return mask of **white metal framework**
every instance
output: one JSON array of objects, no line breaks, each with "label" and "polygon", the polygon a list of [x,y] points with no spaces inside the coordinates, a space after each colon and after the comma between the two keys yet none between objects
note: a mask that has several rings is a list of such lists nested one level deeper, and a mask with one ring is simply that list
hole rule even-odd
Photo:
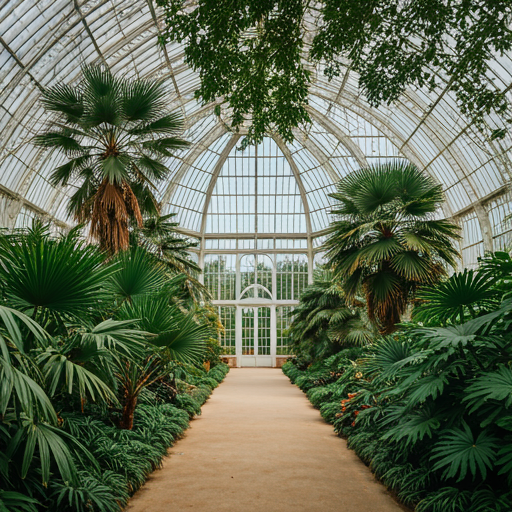
[{"label": "white metal framework", "polygon": [[[289,250],[279,248],[281,240],[273,238],[265,238],[257,241],[250,250],[223,249],[204,249],[204,283],[212,294],[213,300],[225,329],[220,339],[224,355],[236,355],[238,366],[276,366],[276,359],[288,355],[287,339],[284,332],[290,323],[289,313],[297,303],[301,293],[311,280],[311,270],[314,263],[305,252],[299,249]],[[224,247],[229,240],[217,240],[215,245]]]},{"label": "white metal framework", "polygon": [[[64,228],[72,223],[65,212],[76,183],[60,189],[49,184],[48,175],[64,161],[34,146],[31,141],[45,124],[46,116],[39,101],[42,88],[64,82],[73,84],[80,79],[80,63],[107,63],[114,72],[136,77],[163,78],[168,85],[170,104],[186,118],[186,137],[193,145],[167,162],[173,177],[157,191],[165,212],[177,212],[183,231],[201,240],[197,257],[202,265],[214,250],[233,254],[235,265],[242,264],[240,254],[266,251],[276,269],[275,255],[287,251],[305,254],[311,271],[319,238],[329,222],[329,200],[327,196],[339,179],[360,166],[396,158],[406,158],[444,185],[446,203],[439,215],[456,220],[462,226],[462,266],[472,267],[483,252],[511,246],[512,223],[505,221],[512,204],[509,188],[512,174],[511,152],[512,138],[486,142],[468,119],[461,115],[448,84],[433,95],[422,89],[408,90],[393,106],[371,107],[357,89],[358,76],[348,65],[341,77],[328,81],[319,65],[317,69],[310,66],[313,76],[308,109],[313,122],[309,128],[295,130],[296,142],[288,145],[277,138],[268,138],[259,147],[237,152],[243,130],[237,135],[226,130],[229,112],[222,109],[220,116],[214,115],[215,104],[202,105],[193,98],[200,79],[184,61],[183,47],[175,43],[162,47],[158,43],[162,13],[152,0],[2,0],[0,10],[0,226],[24,226],[37,214]],[[493,86],[511,97],[512,56],[503,54],[490,63],[488,74]],[[256,286],[253,299],[264,300]],[[270,343],[277,350],[277,339]],[[307,33],[306,44],[312,39]]]}]

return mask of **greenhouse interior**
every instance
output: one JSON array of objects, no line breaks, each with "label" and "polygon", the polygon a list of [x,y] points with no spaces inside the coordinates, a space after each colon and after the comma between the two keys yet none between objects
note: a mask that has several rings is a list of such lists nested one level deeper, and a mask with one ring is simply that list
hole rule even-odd
[{"label": "greenhouse interior", "polygon": [[321,0],[31,0],[3,0],[0,11],[0,512],[183,512],[237,512],[248,509],[258,512],[512,512],[512,3],[508,0]]}]

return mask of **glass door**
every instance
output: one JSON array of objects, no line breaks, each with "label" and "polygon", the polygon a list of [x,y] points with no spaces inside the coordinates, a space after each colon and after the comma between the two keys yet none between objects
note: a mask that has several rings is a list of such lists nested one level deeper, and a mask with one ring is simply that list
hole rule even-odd
[{"label": "glass door", "polygon": [[261,355],[270,356],[271,354],[270,336],[271,330],[271,316],[270,307],[257,307],[258,315],[258,323],[257,344],[258,348],[257,355]]},{"label": "glass door", "polygon": [[272,366],[271,337],[272,320],[270,307],[251,307],[241,307],[241,330],[242,366],[261,366],[263,367]]}]

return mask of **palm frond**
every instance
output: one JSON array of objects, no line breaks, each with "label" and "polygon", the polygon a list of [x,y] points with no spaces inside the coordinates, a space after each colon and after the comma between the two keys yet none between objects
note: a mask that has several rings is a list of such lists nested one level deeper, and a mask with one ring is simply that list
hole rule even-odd
[{"label": "palm frond", "polygon": [[64,117],[65,120],[70,123],[78,123],[82,116],[84,111],[83,99],[80,90],[81,89],[64,84],[59,84],[48,89],[43,92],[41,101],[44,108],[48,111],[56,113]]},{"label": "palm frond", "polygon": [[497,457],[497,450],[499,447],[499,440],[488,432],[484,430],[475,438],[469,426],[463,422],[462,428],[451,429],[441,434],[440,439],[436,444],[432,451],[433,455],[433,459],[437,461],[433,469],[436,470],[445,468],[442,478],[453,478],[458,477],[457,481],[463,480],[468,473],[475,479],[479,474],[485,479],[487,475],[487,471],[492,468]]},{"label": "palm frond", "polygon": [[42,235],[33,230],[29,230],[26,237],[13,244],[4,241],[2,245],[4,252],[3,265],[0,265],[0,275],[6,284],[10,303],[22,311],[29,311],[41,318],[53,317],[61,322],[68,319],[89,318],[100,306],[100,301],[105,298],[104,283],[116,270],[115,265],[105,263],[105,256],[96,247],[87,245],[83,240],[79,240],[75,231],[55,239],[46,234]]},{"label": "palm frond", "polygon": [[113,275],[109,285],[111,290],[117,295],[124,299],[130,299],[138,295],[142,295],[157,292],[162,288],[165,282],[165,274],[162,264],[155,260],[149,252],[142,247],[136,246],[126,251],[119,253],[116,259],[119,263],[121,267],[120,271]]}]

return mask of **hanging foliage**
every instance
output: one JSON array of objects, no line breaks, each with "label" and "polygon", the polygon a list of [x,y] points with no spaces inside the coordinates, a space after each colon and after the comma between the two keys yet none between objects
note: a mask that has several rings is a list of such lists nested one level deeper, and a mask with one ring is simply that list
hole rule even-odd
[{"label": "hanging foliage", "polygon": [[[250,128],[243,145],[260,142],[265,133],[277,133],[286,141],[294,140],[292,129],[310,121],[306,108],[309,88],[312,78],[306,62],[321,63],[328,79],[345,74],[348,65],[359,74],[359,85],[372,106],[394,102],[409,87],[424,87],[430,91],[452,91],[461,111],[491,138],[503,138],[511,121],[509,105],[505,94],[491,78],[492,60],[512,49],[512,2],[507,0],[411,0],[404,2],[389,0],[326,0],[319,2],[304,0],[200,0],[193,4],[183,0],[157,0],[157,4],[164,8],[166,26],[160,40],[185,42],[185,61],[200,74],[201,83],[195,95],[205,103],[219,101],[215,114],[221,115],[220,103],[229,110],[231,128],[237,131],[246,120]],[[489,114],[497,114],[497,121],[489,125]],[[308,56],[305,46],[309,35],[312,41]],[[314,25],[317,31],[308,33]]]}]

